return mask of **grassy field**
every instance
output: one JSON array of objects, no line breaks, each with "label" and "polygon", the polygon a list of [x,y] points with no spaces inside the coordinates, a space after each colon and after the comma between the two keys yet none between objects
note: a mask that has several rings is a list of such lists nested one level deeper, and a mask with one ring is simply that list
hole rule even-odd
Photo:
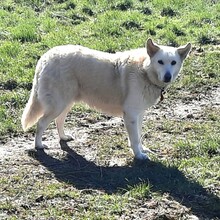
[{"label": "grassy field", "polygon": [[[220,3],[216,0],[181,1],[163,0],[99,0],[5,0],[0,2],[0,162],[1,166],[0,177],[0,219],[197,219],[220,219],[220,103]],[[156,153],[151,155],[152,162],[140,164],[132,160],[132,155],[127,146],[126,133],[122,121],[99,113],[83,105],[76,105],[68,117],[67,130],[72,131],[77,139],[72,143],[56,143],[57,136],[52,123],[44,138],[52,148],[44,152],[33,152],[33,142],[34,128],[25,134],[22,131],[20,121],[21,114],[29,96],[36,63],[40,56],[51,47],[62,44],[78,44],[103,51],[114,52],[143,46],[148,36],[161,44],[177,46],[192,42],[193,49],[185,64],[182,74],[175,84],[169,89],[164,102],[145,113],[143,144]]]}]

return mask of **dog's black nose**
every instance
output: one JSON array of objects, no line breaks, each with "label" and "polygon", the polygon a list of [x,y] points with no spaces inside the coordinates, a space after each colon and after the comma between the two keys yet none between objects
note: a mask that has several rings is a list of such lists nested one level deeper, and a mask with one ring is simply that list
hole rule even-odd
[{"label": "dog's black nose", "polygon": [[172,77],[170,72],[166,72],[164,76],[164,82],[168,83],[169,82],[170,82]]}]

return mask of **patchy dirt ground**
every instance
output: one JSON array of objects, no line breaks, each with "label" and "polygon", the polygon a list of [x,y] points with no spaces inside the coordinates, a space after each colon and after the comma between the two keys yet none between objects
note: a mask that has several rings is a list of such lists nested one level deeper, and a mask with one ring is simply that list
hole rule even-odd
[{"label": "patchy dirt ground", "polygon": [[[29,173],[26,174],[27,178],[30,183],[43,175],[55,181],[64,182],[69,184],[81,191],[100,194],[104,193],[111,194],[117,193],[121,189],[126,189],[128,183],[134,186],[142,180],[152,183],[154,191],[161,191],[163,196],[158,199],[150,198],[143,202],[141,198],[137,204],[132,202],[122,212],[118,214],[118,219],[220,219],[220,211],[215,213],[210,213],[205,210],[207,200],[212,199],[219,204],[219,197],[209,194],[198,184],[190,181],[180,172],[172,167],[168,168],[162,165],[159,161],[151,162],[146,166],[132,161],[132,155],[127,148],[123,147],[126,137],[122,119],[103,116],[96,120],[94,120],[87,115],[80,116],[76,118],[72,114],[68,116],[67,129],[74,137],[74,141],[66,143],[57,141],[57,133],[53,124],[46,132],[44,136],[44,142],[50,146],[48,150],[37,152],[33,150],[34,135],[31,133],[27,133],[21,136],[4,139],[0,139],[0,159],[1,169],[0,173],[8,178],[13,174],[22,170]],[[177,100],[166,100],[162,103],[146,112],[144,123],[150,120],[157,120],[161,118],[180,120],[187,119],[187,120],[194,119],[202,122],[208,108],[220,109],[220,87],[212,87],[201,93],[192,93],[185,91],[182,94],[182,98]],[[104,150],[100,153],[100,147],[95,144],[97,138],[101,138],[103,133],[107,137],[111,138],[111,135],[118,136],[117,143],[113,143],[113,149]],[[21,197],[13,198],[15,205],[17,202],[19,208],[12,213],[6,211],[0,214],[0,218],[7,219],[11,214],[20,213],[23,206],[29,209],[34,208],[29,204],[27,204],[25,195]],[[166,157],[162,148],[154,151],[160,158]],[[176,183],[178,188],[174,193],[172,177],[176,179]],[[46,199],[38,196],[35,200],[36,203]],[[11,199],[2,195],[0,202]],[[86,201],[80,200],[78,205],[86,204]],[[163,175],[164,181],[162,184],[159,178]],[[185,186],[184,189],[180,190],[181,183]],[[75,127],[71,126],[74,120]],[[196,206],[196,201],[201,201]],[[215,190],[219,192],[219,188],[215,188]]]},{"label": "patchy dirt ground", "polygon": [[[204,109],[208,107],[209,108],[213,108],[220,109],[220,87],[213,87],[208,89],[205,93],[196,94],[190,94],[190,92],[185,91],[183,95],[185,98],[185,100],[167,100],[159,105],[152,108],[146,112],[143,124],[148,122],[145,122],[150,119],[156,120],[160,117],[163,117],[173,119],[173,118],[178,119],[195,118],[202,121],[205,113]],[[82,145],[83,146],[90,134],[95,130],[106,130],[108,129],[117,130],[117,127],[123,127],[123,121],[121,118],[113,117],[104,117],[103,121],[97,120],[92,121],[92,119],[80,118],[78,122],[79,126],[73,127],[72,122],[66,122],[67,127],[67,131],[73,135],[74,139],[74,145],[78,146]],[[7,158],[12,158],[24,153],[24,150],[34,149],[33,148],[34,135],[29,133],[22,136],[17,137],[9,138],[5,140],[0,139],[2,146],[0,149],[0,160],[3,161]],[[57,140],[57,132],[54,126],[51,126],[51,128],[47,129],[44,136],[46,140],[44,140],[45,143],[53,147],[48,150],[48,152],[52,152],[60,148],[59,144]],[[82,148],[82,155],[86,156],[86,159],[91,160],[95,157],[95,151],[87,150]],[[71,120],[76,120],[73,116],[69,116],[68,119]]]}]

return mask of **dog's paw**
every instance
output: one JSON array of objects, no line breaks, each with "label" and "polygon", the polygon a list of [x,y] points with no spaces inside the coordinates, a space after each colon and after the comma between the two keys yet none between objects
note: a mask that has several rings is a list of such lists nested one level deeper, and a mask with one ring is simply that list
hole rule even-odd
[{"label": "dog's paw", "polygon": [[47,145],[43,144],[41,145],[35,145],[35,148],[36,150],[49,149],[49,147]]},{"label": "dog's paw", "polygon": [[66,135],[61,137],[60,136],[60,140],[65,141],[70,141],[74,139],[71,135]]},{"label": "dog's paw", "polygon": [[149,156],[148,158],[147,154],[143,153],[138,153],[140,154],[135,155],[135,159],[140,160],[149,160]]}]

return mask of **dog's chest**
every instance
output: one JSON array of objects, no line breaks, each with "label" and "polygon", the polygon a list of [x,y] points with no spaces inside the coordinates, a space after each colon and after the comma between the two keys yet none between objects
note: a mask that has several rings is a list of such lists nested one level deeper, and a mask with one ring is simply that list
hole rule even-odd
[{"label": "dog's chest", "polygon": [[155,86],[149,86],[144,88],[143,97],[143,104],[145,108],[145,109],[149,108],[154,105],[158,103],[161,99],[162,95],[162,90],[159,89],[154,87]]}]

